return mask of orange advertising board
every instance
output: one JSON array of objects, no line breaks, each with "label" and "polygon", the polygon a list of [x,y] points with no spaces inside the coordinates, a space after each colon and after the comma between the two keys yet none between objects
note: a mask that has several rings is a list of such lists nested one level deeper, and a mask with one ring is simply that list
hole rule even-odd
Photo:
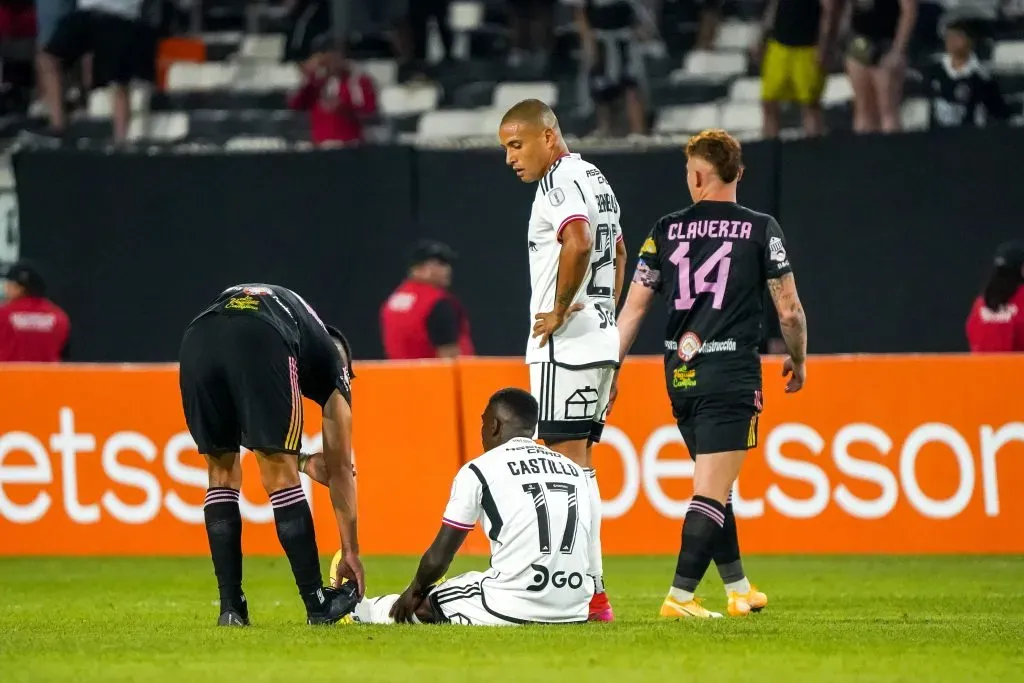
[{"label": "orange advertising board", "polygon": [[[745,553],[1024,553],[1024,499],[1013,494],[1024,477],[1024,403],[1017,396],[1024,371],[1024,357],[1000,356],[812,357],[805,391],[784,395],[779,359],[765,359],[765,406],[758,449],[751,451],[733,496]],[[204,554],[207,550],[202,508],[206,482],[205,466],[183,424],[175,365],[123,366],[0,366],[0,554]],[[528,370],[520,359],[471,359],[458,362],[360,363],[353,388],[361,538],[364,554],[422,553],[435,534],[452,479],[461,463],[479,454],[480,415],[488,396],[499,387],[528,385]],[[631,358],[621,373],[619,398],[595,457],[604,502],[603,547],[607,554],[676,553],[691,484],[692,464],[671,418],[659,358]],[[279,554],[272,512],[250,457],[243,457],[243,545],[248,554]],[[314,511],[321,553],[337,548],[337,533],[326,489],[304,480]],[[319,407],[307,402],[304,447],[318,451]],[[475,533],[466,549],[486,553],[486,539]]]},{"label": "orange advertising board", "polygon": [[[206,467],[186,429],[180,401],[177,366],[8,366],[0,371],[0,554],[202,554],[208,551],[202,510],[207,482]],[[360,536],[363,553],[411,553],[425,546],[434,535],[459,462],[454,372],[446,365],[362,363],[354,383],[354,451],[357,470]],[[272,510],[251,454],[243,454],[243,549],[252,554],[280,554]],[[302,477],[313,508],[320,552],[332,552],[341,544],[327,490]],[[303,450],[320,451],[320,406],[306,401]]]}]

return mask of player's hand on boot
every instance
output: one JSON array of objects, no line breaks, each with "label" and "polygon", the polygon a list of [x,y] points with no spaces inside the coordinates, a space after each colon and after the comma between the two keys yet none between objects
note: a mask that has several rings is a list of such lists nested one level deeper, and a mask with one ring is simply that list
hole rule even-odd
[{"label": "player's hand on boot", "polygon": [[339,581],[343,578],[356,582],[358,589],[358,595],[361,600],[365,595],[365,572],[358,553],[345,550],[338,568],[338,575]]},{"label": "player's hand on boot", "polygon": [[556,311],[552,311],[544,313],[537,313],[535,316],[535,323],[533,327],[533,338],[540,337],[540,342],[539,346],[543,348],[551,337],[565,322],[572,314],[581,310],[585,307],[583,303],[577,303],[569,307],[565,312],[560,314]]},{"label": "player's hand on boot", "polygon": [[390,616],[394,619],[395,623],[413,623],[413,617],[425,599],[425,595],[423,595],[410,586],[399,597],[390,612]]},{"label": "player's hand on boot", "polygon": [[806,362],[795,363],[791,357],[787,357],[783,363],[782,374],[783,377],[789,377],[785,389],[786,393],[794,393],[801,390],[806,380]]}]

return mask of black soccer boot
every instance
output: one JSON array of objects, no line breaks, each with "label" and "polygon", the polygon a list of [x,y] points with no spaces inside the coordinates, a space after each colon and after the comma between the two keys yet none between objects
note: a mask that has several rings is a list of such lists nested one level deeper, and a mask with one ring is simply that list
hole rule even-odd
[{"label": "black soccer boot", "polygon": [[218,626],[250,626],[247,602],[244,593],[238,602],[228,605],[222,605],[222,611],[218,620]]},{"label": "black soccer boot", "polygon": [[349,581],[336,588],[324,587],[305,599],[307,610],[307,624],[312,625],[331,625],[336,623],[354,610],[359,600],[358,595],[358,588],[354,581]]}]

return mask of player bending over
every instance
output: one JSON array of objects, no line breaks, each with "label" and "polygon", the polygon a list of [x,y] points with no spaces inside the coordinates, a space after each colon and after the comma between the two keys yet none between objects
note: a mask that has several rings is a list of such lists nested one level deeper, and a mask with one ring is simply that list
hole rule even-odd
[{"label": "player bending over", "polygon": [[531,392],[541,405],[538,435],[546,445],[580,465],[591,479],[589,503],[595,526],[590,542],[591,566],[597,588],[589,614],[592,621],[613,621],[612,609],[604,590],[600,535],[601,501],[591,457],[592,444],[600,441],[618,357],[619,339],[615,313],[622,287],[626,253],[620,226],[620,209],[613,190],[600,170],[576,154],[570,154],[553,111],[543,102],[531,99],[519,102],[504,115],[498,134],[508,163],[523,182],[538,184],[528,226],[532,330],[527,342],[526,361],[530,367]]},{"label": "player bending over", "polygon": [[[589,575],[589,553],[586,540],[592,528],[587,479],[581,468],[564,456],[532,441],[538,418],[538,404],[529,393],[510,387],[493,394],[483,414],[481,433],[485,453],[462,467],[456,476],[438,535],[423,556],[413,581],[403,593],[365,599],[356,606],[351,618],[359,623],[448,623],[498,626],[531,623],[570,623],[586,621],[594,587]],[[491,568],[484,572],[469,572],[437,584],[478,519],[491,542]]]},{"label": "player bending over", "polygon": [[[207,533],[220,593],[220,626],[248,626],[248,606],[242,590],[241,520],[238,503],[241,482],[240,447],[245,446],[256,453],[262,481],[272,503],[278,537],[288,557],[310,624],[333,624],[351,611],[364,589],[363,569],[358,554],[356,496],[351,459],[350,350],[340,331],[326,328],[309,305],[295,292],[275,285],[251,284],[229,287],[186,328],[180,351],[180,386],[185,417],[190,432],[209,467],[209,483],[204,510]],[[303,394],[323,406],[323,453],[319,460],[337,517],[347,573],[357,580],[341,589],[323,586],[312,516],[299,481],[297,464],[303,425]]]},{"label": "player bending over", "polygon": [[666,382],[674,416],[695,465],[693,496],[685,518],[675,577],[660,612],[663,617],[719,617],[701,606],[693,594],[713,558],[725,583],[729,615],[740,616],[765,607],[768,598],[751,585],[743,573],[731,493],[747,451],[757,446],[758,416],[762,409],[761,367],[757,349],[761,335],[763,291],[766,283],[777,310],[788,351],[782,374],[791,375],[785,391],[798,392],[804,384],[807,335],[806,319],[799,299],[781,228],[774,218],[737,204],[737,184],[742,175],[740,144],[723,130],[708,130],[690,139],[687,148],[687,182],[694,205],[659,219],[641,248],[633,282],[620,315],[621,359],[625,358],[656,295],[661,295],[668,305],[669,318],[665,338]]}]

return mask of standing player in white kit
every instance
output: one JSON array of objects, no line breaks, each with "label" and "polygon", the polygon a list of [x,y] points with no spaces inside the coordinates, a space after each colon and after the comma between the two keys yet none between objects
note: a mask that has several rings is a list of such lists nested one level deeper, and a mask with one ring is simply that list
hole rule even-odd
[{"label": "standing player in white kit", "polygon": [[613,621],[612,609],[604,589],[600,536],[601,500],[591,457],[591,446],[600,440],[618,359],[619,334],[616,325],[616,309],[622,289],[626,253],[620,226],[620,210],[614,192],[599,169],[568,150],[552,109],[539,100],[525,100],[510,108],[501,121],[499,136],[508,163],[524,183],[539,182],[529,221],[528,242],[532,291],[530,308],[533,326],[525,358],[530,367],[531,392],[540,404],[538,435],[548,447],[568,457],[587,472],[593,520],[590,549],[595,592],[589,611],[590,621]]}]

